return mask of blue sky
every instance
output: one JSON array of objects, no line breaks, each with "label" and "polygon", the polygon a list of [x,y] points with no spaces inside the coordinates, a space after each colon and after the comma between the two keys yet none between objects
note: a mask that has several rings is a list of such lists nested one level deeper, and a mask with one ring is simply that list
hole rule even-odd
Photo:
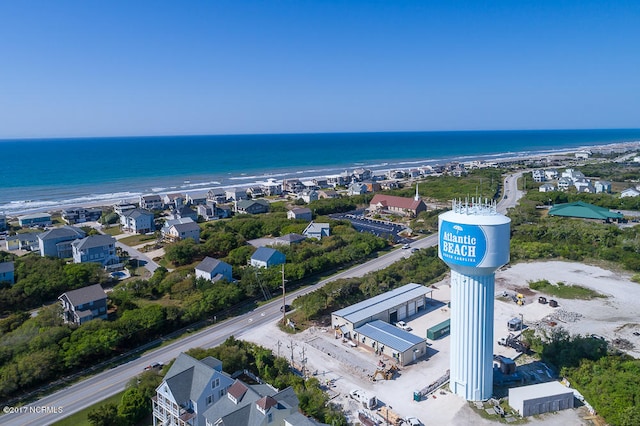
[{"label": "blue sky", "polygon": [[1,1],[0,7],[0,138],[142,135],[511,129],[640,128],[640,1],[446,1],[316,1],[294,0],[248,1],[105,1]]}]

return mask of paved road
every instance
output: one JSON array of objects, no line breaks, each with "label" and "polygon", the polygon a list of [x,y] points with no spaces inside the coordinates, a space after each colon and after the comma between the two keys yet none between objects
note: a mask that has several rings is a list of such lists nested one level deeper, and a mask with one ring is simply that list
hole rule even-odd
[{"label": "paved road", "polygon": [[[213,347],[219,345],[230,336],[239,335],[256,324],[275,321],[281,317],[281,300],[275,300],[248,313],[225,321],[148,353],[134,360],[82,381],[23,407],[25,412],[0,415],[0,425],[13,425],[17,426],[30,425],[38,426],[50,424],[96,403],[123,390],[130,379],[143,371],[144,367],[158,361],[165,363],[178,356],[182,352],[194,347]],[[337,274],[314,285],[294,292],[288,295],[286,299],[291,300],[299,295],[308,293],[334,280],[343,278],[360,277],[369,272],[383,269],[400,259],[411,255],[411,250],[398,249],[373,260]],[[515,175],[505,179],[505,186],[508,196],[499,203],[498,210],[503,211],[516,204],[519,193],[516,188]],[[432,235],[410,244],[414,248],[423,248],[437,245],[437,235]],[[56,412],[43,412],[43,409]]]}]

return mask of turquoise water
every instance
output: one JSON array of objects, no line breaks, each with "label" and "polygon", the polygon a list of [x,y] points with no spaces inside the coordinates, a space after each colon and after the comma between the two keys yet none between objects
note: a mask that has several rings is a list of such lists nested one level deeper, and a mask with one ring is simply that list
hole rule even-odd
[{"label": "turquoise water", "polygon": [[331,175],[362,166],[378,170],[412,167],[455,159],[484,158],[489,159],[611,143],[640,141],[640,129],[630,130],[501,131],[376,133],[201,136],[139,137],[26,140],[0,140],[0,210],[8,213],[48,207],[130,198],[143,194],[176,191],[204,190],[212,187],[246,185],[272,177],[278,179],[290,176],[302,178]]}]

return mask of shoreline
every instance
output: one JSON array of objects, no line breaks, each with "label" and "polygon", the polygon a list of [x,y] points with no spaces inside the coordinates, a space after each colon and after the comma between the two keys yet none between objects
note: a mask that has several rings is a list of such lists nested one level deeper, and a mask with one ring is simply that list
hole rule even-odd
[{"label": "shoreline", "polygon": [[[288,171],[268,172],[246,176],[241,174],[228,178],[227,181],[238,181],[238,183],[228,182],[224,183],[210,179],[206,182],[192,184],[190,180],[184,180],[181,185],[165,187],[155,185],[151,191],[139,191],[133,192],[125,191],[103,194],[86,194],[80,197],[67,200],[49,201],[27,201],[11,202],[6,205],[16,204],[16,208],[0,212],[5,214],[7,218],[16,218],[21,215],[44,212],[54,213],[73,207],[109,207],[119,203],[138,203],[140,195],[164,195],[174,193],[189,194],[206,192],[212,189],[246,188],[257,185],[270,179],[281,181],[285,179],[297,179],[304,181],[338,175],[339,173],[320,174],[324,171],[352,170],[356,168],[366,168],[371,170],[374,174],[394,170],[406,171],[423,166],[444,164],[453,162],[464,163],[481,161],[486,163],[499,162],[506,162],[520,160],[532,160],[551,157],[564,156],[585,150],[594,151],[614,151],[627,152],[640,148],[640,141],[619,142],[549,150],[509,152],[495,154],[475,155],[434,159],[413,159],[399,160],[377,164],[356,163],[349,167],[336,166],[318,169],[310,168],[305,171]],[[30,208],[29,203],[39,204]]]}]

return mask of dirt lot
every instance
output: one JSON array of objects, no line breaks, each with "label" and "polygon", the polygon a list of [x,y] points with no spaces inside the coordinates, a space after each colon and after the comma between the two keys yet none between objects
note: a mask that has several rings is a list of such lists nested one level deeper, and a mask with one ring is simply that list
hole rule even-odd
[{"label": "dirt lot", "polygon": [[[550,327],[549,322],[555,323],[554,327],[563,327],[573,334],[596,334],[612,341],[622,342],[628,353],[636,357],[640,356],[640,337],[634,335],[633,331],[640,331],[640,326],[637,314],[640,310],[640,285],[630,281],[629,276],[582,264],[555,261],[517,264],[497,272],[494,333],[496,341],[493,352],[514,358],[518,355],[516,351],[497,344],[497,340],[508,335],[506,322],[513,317],[523,318],[526,327]],[[258,343],[294,360],[299,366],[305,358],[307,371],[329,386],[334,402],[340,404],[347,413],[351,423],[356,424],[359,405],[348,396],[352,389],[358,388],[377,396],[381,405],[386,405],[403,417],[416,416],[426,425],[490,425],[499,422],[495,414],[492,419],[482,418],[473,405],[445,391],[438,391],[430,397],[419,402],[413,401],[413,392],[424,388],[442,376],[449,367],[449,337],[430,342],[428,357],[401,369],[392,380],[372,381],[369,376],[374,373],[379,361],[387,361],[360,347],[354,348],[334,336],[333,332],[326,328],[313,328],[292,336],[281,332],[273,323],[237,337]],[[527,286],[527,281],[546,279],[555,284],[561,281],[568,285],[575,284],[590,288],[607,297],[589,301],[556,299],[559,307],[554,308],[537,302],[538,294],[534,292],[527,294],[525,306],[519,306],[508,298],[502,297],[503,290],[511,294]],[[428,328],[448,318],[449,285],[448,279],[435,285],[433,295],[435,301],[427,312],[409,319],[408,323],[413,329],[412,333],[424,337]],[[590,421],[582,419],[589,413],[583,408],[527,418],[527,424],[554,425],[591,425]],[[548,376],[546,371],[534,367],[540,376]]]}]

